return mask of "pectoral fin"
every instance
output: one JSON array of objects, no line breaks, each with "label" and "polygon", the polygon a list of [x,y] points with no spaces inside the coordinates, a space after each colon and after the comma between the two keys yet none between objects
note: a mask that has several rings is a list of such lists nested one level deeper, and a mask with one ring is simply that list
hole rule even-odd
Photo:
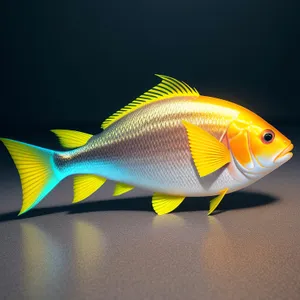
[{"label": "pectoral fin", "polygon": [[208,215],[211,215],[218,206],[224,197],[227,191],[228,191],[228,187],[227,189],[222,190],[220,194],[216,197],[211,200],[210,202],[210,206],[209,210]]},{"label": "pectoral fin", "polygon": [[230,162],[230,152],[228,148],[221,142],[209,133],[197,126],[188,122],[184,121],[182,122],[185,127],[187,131],[191,154],[200,177],[203,177],[212,173],[224,166],[226,164]]},{"label": "pectoral fin", "polygon": [[166,195],[158,193],[155,193],[152,198],[152,206],[155,212],[159,215],[161,215],[169,213],[176,209],[182,202],[185,198],[185,196],[180,196]]},{"label": "pectoral fin", "polygon": [[115,187],[115,189],[113,195],[114,196],[118,196],[126,193],[132,190],[133,188],[134,190],[134,186],[132,186],[122,183],[117,183]]},{"label": "pectoral fin", "polygon": [[74,196],[73,203],[76,203],[81,201],[85,199],[91,195],[97,190],[106,182],[106,178],[94,175],[78,175],[74,177]]}]

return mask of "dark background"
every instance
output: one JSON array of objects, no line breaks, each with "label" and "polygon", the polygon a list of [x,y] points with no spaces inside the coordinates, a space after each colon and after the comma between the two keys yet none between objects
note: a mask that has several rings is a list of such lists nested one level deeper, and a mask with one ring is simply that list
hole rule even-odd
[{"label": "dark background", "polygon": [[83,1],[75,0],[37,1],[5,0],[2,12],[1,62],[1,123],[8,130],[28,127],[75,126],[88,123],[99,124],[107,117],[159,82],[159,78],[154,77],[155,73],[165,74],[184,81],[197,88],[200,93],[234,101],[251,109],[271,122],[281,119],[293,120],[300,116],[300,110],[295,107],[299,101],[299,55],[300,19],[296,1],[252,0],[207,0],[203,1],[151,0],[110,1],[92,0]]},{"label": "dark background", "polygon": [[0,60],[0,137],[6,137],[57,150],[59,142],[49,129],[60,127],[98,133],[104,119],[159,82],[154,73],[165,74],[187,82],[202,94],[228,99],[245,106],[265,118],[292,140],[295,147],[292,160],[243,191],[226,195],[214,216],[207,217],[209,198],[188,198],[171,214],[159,217],[153,212],[149,192],[136,189],[118,198],[112,197],[114,182],[109,182],[83,202],[73,206],[73,178],[69,177],[61,183],[28,213],[18,217],[22,199],[22,190],[17,170],[5,146],[0,144],[0,299],[54,299],[125,300],[129,299],[218,300],[262,299],[267,300],[298,300],[300,292],[299,268],[300,264],[300,209],[299,194],[300,160],[298,147],[300,143],[299,128],[295,122],[300,119],[299,98],[300,61],[299,54],[300,22],[298,1],[261,0],[127,0],[26,0],[2,0],[0,10]]}]

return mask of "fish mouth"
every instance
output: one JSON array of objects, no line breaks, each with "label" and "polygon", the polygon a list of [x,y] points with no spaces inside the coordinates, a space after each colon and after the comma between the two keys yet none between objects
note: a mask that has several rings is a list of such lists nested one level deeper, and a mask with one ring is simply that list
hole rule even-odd
[{"label": "fish mouth", "polygon": [[275,162],[281,158],[282,158],[287,155],[290,155],[288,156],[292,155],[292,152],[291,151],[293,150],[294,146],[292,143],[281,152],[277,155],[274,161]]}]

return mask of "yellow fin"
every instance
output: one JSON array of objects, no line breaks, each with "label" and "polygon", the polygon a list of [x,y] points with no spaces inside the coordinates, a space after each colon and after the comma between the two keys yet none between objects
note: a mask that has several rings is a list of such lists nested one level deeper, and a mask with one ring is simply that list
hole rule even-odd
[{"label": "yellow fin", "polygon": [[19,215],[23,214],[38,204],[59,182],[63,176],[56,167],[53,162],[53,157],[54,151],[29,144],[4,138],[0,139],[4,143],[12,158],[18,171],[21,181],[23,198],[22,205]]},{"label": "yellow fin", "polygon": [[60,143],[64,148],[68,148],[71,149],[80,147],[86,144],[88,141],[92,136],[93,135],[89,134],[73,130],[72,130],[53,129],[55,130],[51,130],[59,139]]},{"label": "yellow fin", "polygon": [[115,187],[115,189],[113,195],[114,196],[118,196],[126,193],[132,190],[133,188],[134,190],[134,186],[129,185],[122,183],[117,183]]},{"label": "yellow fin", "polygon": [[230,162],[230,152],[226,146],[212,135],[199,127],[193,124],[184,121],[182,122],[185,127],[187,131],[191,154],[200,177],[203,177],[212,173],[219,169],[226,164]]},{"label": "yellow fin", "polygon": [[78,175],[74,177],[74,196],[73,203],[76,203],[81,201],[85,199],[91,195],[97,190],[106,182],[106,178],[94,175],[88,175]]},{"label": "yellow fin", "polygon": [[228,190],[228,188],[227,188],[223,190],[222,189],[221,193],[210,201],[210,206],[209,210],[208,215],[211,215],[218,206],[224,197],[225,195]]},{"label": "yellow fin", "polygon": [[152,206],[155,212],[159,215],[167,214],[167,213],[171,212],[177,208],[183,201],[185,198],[185,196],[180,196],[166,195],[158,193],[154,193],[153,197],[152,198]]},{"label": "yellow fin", "polygon": [[187,84],[183,82],[168,76],[156,74],[154,74],[162,79],[160,83],[140,96],[132,102],[115,113],[104,121],[101,126],[102,129],[105,129],[112,124],[126,115],[139,108],[148,104],[148,103],[165,99],[178,96],[194,96],[192,97],[199,96],[198,91],[194,88],[191,87]]}]

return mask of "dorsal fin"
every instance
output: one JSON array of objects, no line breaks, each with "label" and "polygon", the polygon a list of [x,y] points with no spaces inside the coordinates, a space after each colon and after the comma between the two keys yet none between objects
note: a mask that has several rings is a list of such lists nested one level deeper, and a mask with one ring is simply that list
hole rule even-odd
[{"label": "dorsal fin", "polygon": [[115,113],[109,117],[102,123],[101,128],[105,129],[115,122],[120,119],[124,116],[141,107],[148,104],[150,102],[157,101],[173,97],[180,96],[199,96],[198,91],[194,88],[191,87],[187,84],[174,78],[168,76],[156,74],[154,74],[162,79],[160,83],[140,96],[132,102]]},{"label": "dorsal fin", "polygon": [[58,138],[62,147],[72,149],[77,148],[82,146],[85,145],[92,136],[93,135],[89,134],[73,130],[72,130],[53,129],[55,130],[51,130]]}]

